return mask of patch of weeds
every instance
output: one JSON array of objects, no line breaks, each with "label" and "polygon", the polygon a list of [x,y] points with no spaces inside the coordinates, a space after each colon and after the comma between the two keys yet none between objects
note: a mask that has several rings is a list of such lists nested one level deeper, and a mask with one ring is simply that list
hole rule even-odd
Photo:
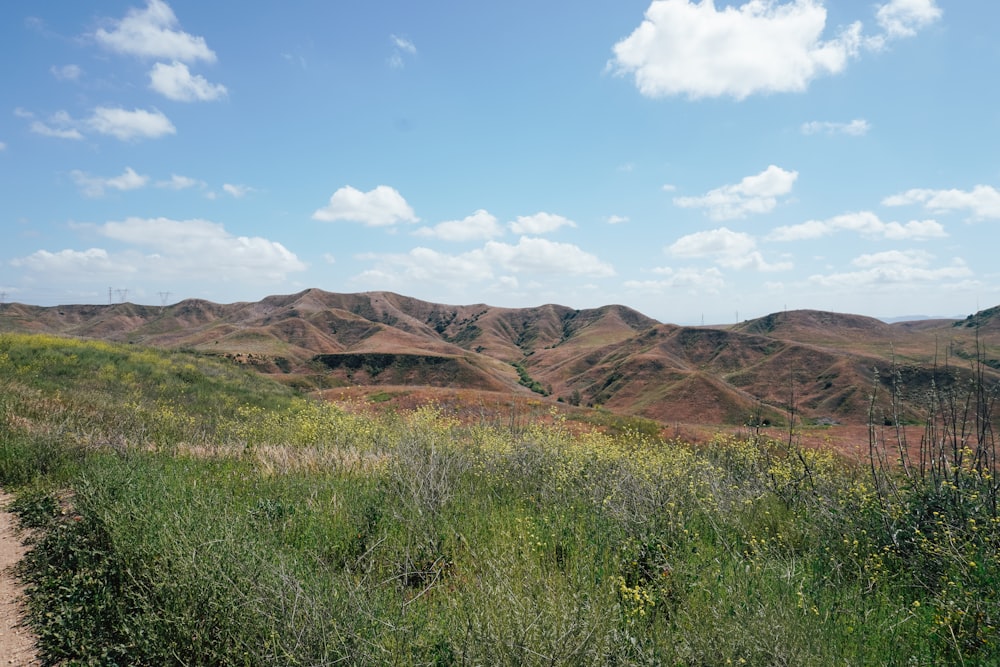
[{"label": "patch of weeds", "polygon": [[47,527],[60,513],[60,506],[59,501],[53,494],[39,490],[31,490],[20,494],[10,505],[8,509],[18,516],[22,526],[33,529]]},{"label": "patch of weeds", "polygon": [[0,484],[14,487],[27,485],[38,479],[45,478],[60,480],[68,479],[83,456],[82,451],[64,443],[55,435],[33,435],[10,433],[0,434]]},{"label": "patch of weeds", "polygon": [[398,392],[378,391],[368,396],[368,401],[372,403],[385,403],[399,396],[404,396],[409,392]]},{"label": "patch of weeds", "polygon": [[[119,584],[127,574],[121,564],[112,557],[108,536],[93,521],[76,515],[50,524],[50,528],[23,561],[23,576],[28,585],[27,593],[33,628],[37,635],[41,657],[45,664],[55,664],[67,661],[77,664],[129,664],[134,657],[134,646],[122,635],[128,631],[128,624],[123,622],[122,599],[118,592]],[[48,501],[36,501],[34,512],[39,513],[51,506]]]}]

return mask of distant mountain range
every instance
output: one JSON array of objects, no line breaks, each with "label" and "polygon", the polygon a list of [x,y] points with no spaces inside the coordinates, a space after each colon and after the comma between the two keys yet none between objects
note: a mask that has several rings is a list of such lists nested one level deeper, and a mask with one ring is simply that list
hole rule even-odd
[{"label": "distant mountain range", "polygon": [[[621,304],[581,310],[553,304],[530,308],[499,308],[482,304],[458,306],[431,303],[388,292],[340,294],[311,289],[293,295],[271,296],[254,303],[219,304],[193,299],[162,307],[129,304],[41,307],[10,303],[0,306],[0,332],[35,332],[201,351],[230,358],[304,389],[357,385],[459,388],[482,391],[536,393],[548,400],[584,405],[600,405],[614,412],[645,417],[668,423],[744,425],[751,417],[781,421],[792,407],[803,420],[865,424],[875,383],[886,389],[893,377],[912,400],[934,380],[968,372],[978,353],[988,380],[1000,380],[1000,305],[963,319],[924,319],[891,323],[868,317],[809,310],[780,312],[731,326],[689,327],[662,323]],[[881,404],[886,410],[889,391],[879,390]]]}]

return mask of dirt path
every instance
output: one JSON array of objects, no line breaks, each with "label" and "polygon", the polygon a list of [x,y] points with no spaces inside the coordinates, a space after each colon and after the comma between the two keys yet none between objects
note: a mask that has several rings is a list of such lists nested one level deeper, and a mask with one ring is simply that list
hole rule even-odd
[{"label": "dirt path", "polygon": [[27,629],[21,626],[22,616],[23,589],[13,575],[12,568],[24,555],[26,550],[19,535],[15,531],[18,520],[11,514],[4,510],[12,498],[0,490],[0,667],[14,666],[25,667],[37,667],[39,663],[35,653],[33,637]]}]

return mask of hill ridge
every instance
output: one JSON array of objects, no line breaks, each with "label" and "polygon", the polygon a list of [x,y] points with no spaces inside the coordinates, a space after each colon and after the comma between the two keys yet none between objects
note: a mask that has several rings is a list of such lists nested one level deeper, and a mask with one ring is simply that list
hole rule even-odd
[{"label": "hill ridge", "polygon": [[864,399],[878,376],[890,375],[892,364],[925,369],[943,349],[965,365],[979,353],[994,369],[1000,367],[1000,305],[962,319],[889,324],[871,317],[809,309],[776,312],[733,325],[690,327],[660,322],[620,303],[580,310],[553,303],[523,308],[494,307],[484,303],[460,305],[434,303],[388,291],[338,293],[310,287],[292,294],[268,296],[259,301],[221,304],[195,298],[160,307],[134,304],[35,306],[12,303],[0,305],[0,330],[46,333],[194,350],[229,358],[302,388],[395,384],[529,393],[529,387],[553,400],[603,406],[612,411],[666,421],[739,424],[762,406],[776,414],[794,407],[804,418],[855,422],[868,416]]}]

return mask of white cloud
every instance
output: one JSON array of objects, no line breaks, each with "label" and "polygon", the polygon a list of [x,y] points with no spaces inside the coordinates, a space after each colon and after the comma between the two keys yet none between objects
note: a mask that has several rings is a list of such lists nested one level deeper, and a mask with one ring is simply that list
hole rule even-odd
[{"label": "white cloud", "polygon": [[933,258],[930,253],[922,250],[908,250],[904,251],[892,250],[882,252],[862,255],[852,260],[852,265],[862,268],[867,268],[877,266],[897,266],[912,267],[927,266]]},{"label": "white cloud", "polygon": [[798,176],[798,171],[788,171],[771,164],[761,173],[743,178],[738,184],[719,187],[700,197],[675,197],[672,202],[683,208],[706,208],[709,217],[714,220],[726,220],[745,217],[749,213],[767,213],[777,206],[777,197],[788,194],[791,190]]},{"label": "white cloud", "polygon": [[156,138],[169,134],[176,134],[176,129],[167,117],[157,110],[150,111],[141,109],[137,109],[130,111],[121,108],[99,107],[94,110],[92,117],[85,121],[88,127],[101,134],[113,136],[124,141],[146,138]]},{"label": "white cloud", "polygon": [[205,187],[206,184],[202,181],[192,178],[176,174],[172,174],[169,180],[156,181],[156,187],[174,190],[181,190],[196,187]]},{"label": "white cloud", "polygon": [[364,281],[374,281],[385,284],[411,287],[417,283],[465,284],[490,280],[493,276],[493,269],[488,263],[484,262],[481,251],[474,251],[457,255],[451,255],[423,247],[418,247],[405,254],[393,254],[371,257],[377,260],[374,268],[362,273],[357,279]]},{"label": "white cloud", "polygon": [[150,177],[136,173],[131,167],[126,167],[124,173],[117,177],[105,178],[93,176],[79,170],[74,170],[69,173],[83,195],[94,198],[103,196],[106,189],[115,189],[121,191],[127,191],[142,188],[148,183]]},{"label": "white cloud", "polygon": [[447,241],[458,242],[489,239],[504,235],[504,231],[495,216],[481,209],[461,220],[446,221],[431,227],[421,227],[413,233],[418,236],[431,237]]},{"label": "white cloud", "polygon": [[227,281],[245,281],[256,282],[282,280],[290,273],[304,270],[306,265],[281,244],[259,237],[233,236],[221,224],[199,219],[178,221],[166,218],[145,219],[129,218],[119,222],[109,222],[96,227],[96,231],[107,238],[149,251],[150,267],[154,273],[171,274],[188,278],[209,277],[220,278]]},{"label": "white cloud", "polygon": [[151,89],[172,100],[185,102],[196,101],[210,101],[222,98],[228,94],[225,86],[208,82],[205,78],[199,75],[193,75],[184,63],[175,61],[171,64],[156,63],[149,73]]},{"label": "white cloud", "polygon": [[389,37],[394,47],[394,51],[388,60],[389,65],[395,69],[399,69],[405,67],[405,56],[413,56],[417,54],[417,50],[412,41],[393,34]]},{"label": "white cloud", "polygon": [[355,282],[410,289],[419,283],[434,283],[450,285],[463,285],[493,281],[509,287],[518,285],[517,277],[511,274],[602,277],[614,276],[614,268],[574,245],[554,242],[545,239],[522,237],[516,245],[490,241],[480,248],[456,255],[452,255],[423,247],[418,247],[405,254],[363,255],[357,259],[375,261],[374,267],[356,277]]},{"label": "white cloud", "polygon": [[677,189],[676,185],[672,184],[663,184],[665,185],[661,186],[662,191],[667,192],[673,192],[677,190]]},{"label": "white cloud", "polygon": [[488,242],[483,249],[483,254],[488,261],[511,272],[518,273],[583,275],[597,277],[607,277],[615,275],[613,267],[575,245],[555,242],[541,238],[521,237],[517,245],[493,241]]},{"label": "white cloud", "polygon": [[936,0],[893,0],[879,7],[876,14],[877,22],[890,38],[901,37],[909,37],[915,35],[917,31],[937,21],[942,15],[942,10],[936,6]]},{"label": "white cloud", "polygon": [[30,132],[43,136],[55,138],[78,140],[82,139],[83,135],[76,129],[72,128],[55,128],[45,124],[40,121],[34,121],[29,125]]},{"label": "white cloud", "polygon": [[839,231],[853,231],[867,238],[878,238],[894,240],[925,240],[935,238],[942,238],[947,236],[943,226],[934,220],[910,221],[904,224],[897,222],[884,222],[874,213],[867,210],[839,215],[824,221],[812,220],[799,224],[775,228],[768,236],[769,241],[793,241],[813,239],[831,235]]},{"label": "white cloud", "polygon": [[868,133],[871,127],[867,120],[860,119],[856,119],[849,122],[813,121],[804,123],[801,127],[801,132],[806,135],[819,134],[821,133],[831,135],[841,134],[851,136],[862,136]]},{"label": "white cloud", "polygon": [[260,284],[284,280],[291,273],[303,271],[307,266],[279,243],[256,237],[236,237],[225,231],[222,225],[201,220],[176,221],[163,218],[145,220],[131,218],[122,222],[113,222],[94,227],[96,233],[129,246],[125,250],[112,253],[105,249],[93,248],[83,251],[68,249],[55,252],[40,250],[26,257],[11,260],[13,266],[45,274],[50,278],[83,283],[112,276],[124,278],[140,274],[150,280],[235,282]]},{"label": "white cloud", "polygon": [[755,239],[746,233],[732,231],[723,227],[718,229],[694,233],[680,238],[665,250],[674,257],[693,259],[707,258],[726,268],[741,270],[748,269],[765,272],[790,270],[792,266],[790,262],[768,263],[757,249]]},{"label": "white cloud", "polygon": [[222,187],[225,192],[235,198],[239,199],[254,191],[254,188],[249,186],[225,183]]},{"label": "white cloud", "polygon": [[[83,139],[83,135],[78,128],[79,123],[72,118],[66,111],[59,111],[50,116],[45,123],[34,119],[29,126],[29,130],[33,133],[48,137],[64,139],[79,140]],[[15,115],[24,118],[34,118],[34,113],[19,108],[15,110]]]},{"label": "white cloud", "polygon": [[842,72],[850,58],[859,52],[861,23],[851,24],[833,39],[823,40],[827,11],[820,0],[796,0],[786,3],[769,0],[751,0],[740,6],[717,10],[713,1],[705,0],[694,4],[688,0],[653,0],[645,12],[645,20],[632,34],[615,45],[611,67],[621,74],[633,74],[639,91],[650,98],[684,94],[691,98],[728,96],[741,100],[754,93],[789,92],[804,91],[812,80],[822,75]]},{"label": "white cloud", "polygon": [[203,37],[191,35],[178,29],[179,23],[170,6],[162,0],[148,0],[145,9],[130,8],[123,19],[110,21],[110,29],[99,28],[94,35],[96,41],[110,51],[147,58],[162,58],[187,62],[203,61],[214,62],[217,56],[207,45]]},{"label": "white cloud", "polygon": [[0,142],[0,152],[5,151],[7,147],[6,143],[2,142]]},{"label": "white cloud", "polygon": [[955,189],[943,190],[921,189],[912,189],[902,193],[885,198],[881,204],[888,206],[897,206],[921,204],[929,210],[942,213],[963,210],[969,211],[974,219],[1000,219],[1000,192],[992,186],[976,185],[970,192]]},{"label": "white cloud", "polygon": [[922,289],[926,286],[945,287],[948,281],[959,281],[963,283],[972,277],[973,273],[961,259],[956,258],[947,266],[932,268],[930,264],[933,256],[919,251],[890,251],[860,256],[851,262],[859,270],[821,275],[810,276],[809,281],[827,288],[866,289],[870,290],[895,287],[907,289]]},{"label": "white cloud", "polygon": [[77,81],[82,74],[82,70],[77,64],[69,64],[62,66],[51,66],[50,71],[57,80],[64,81]]},{"label": "white cloud", "polygon": [[42,273],[63,275],[70,274],[92,276],[102,274],[116,273],[121,270],[110,257],[105,249],[92,248],[84,251],[66,249],[54,253],[46,250],[39,250],[27,257],[14,259],[10,261],[14,267],[26,269]]},{"label": "white cloud", "polygon": [[613,225],[625,223],[629,221],[629,217],[625,216],[617,215],[611,215],[606,218],[607,224],[611,224]]},{"label": "white cloud", "polygon": [[543,212],[540,212],[530,216],[520,216],[514,221],[508,223],[511,230],[516,234],[545,234],[556,230],[563,226],[576,227],[576,223],[562,216]]},{"label": "white cloud", "polygon": [[670,290],[682,289],[690,293],[703,293],[716,294],[720,292],[725,285],[723,275],[717,268],[713,267],[702,269],[687,267],[676,269],[669,267],[661,267],[652,271],[665,277],[660,279],[643,281],[631,280],[624,283],[625,288],[636,292],[659,293]]},{"label": "white cloud", "polygon": [[360,222],[365,225],[374,227],[394,225],[398,223],[412,223],[419,222],[412,209],[394,188],[382,184],[368,192],[362,192],[350,186],[341,187],[331,197],[327,206],[315,211],[312,218],[320,221],[331,222],[340,220]]},{"label": "white cloud", "polygon": [[411,54],[416,54],[417,50],[414,44],[410,40],[399,37],[393,34],[390,38],[395,47],[404,52]]}]

